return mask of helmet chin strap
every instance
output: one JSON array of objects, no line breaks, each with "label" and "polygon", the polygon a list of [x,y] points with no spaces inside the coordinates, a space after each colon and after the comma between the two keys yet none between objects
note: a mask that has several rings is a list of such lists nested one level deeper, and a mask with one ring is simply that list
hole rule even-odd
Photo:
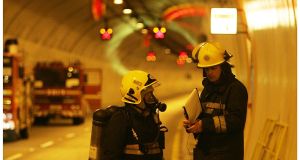
[{"label": "helmet chin strap", "polygon": [[152,111],[153,108],[154,110],[153,106],[157,103],[157,101],[156,97],[154,97],[154,101],[152,102],[146,102],[144,97],[140,104],[136,105],[136,108],[138,111],[139,112],[145,116],[148,116]]},{"label": "helmet chin strap", "polygon": [[142,102],[141,100],[141,103],[136,105],[136,108],[140,111],[142,112],[146,110],[146,105],[143,100]]}]

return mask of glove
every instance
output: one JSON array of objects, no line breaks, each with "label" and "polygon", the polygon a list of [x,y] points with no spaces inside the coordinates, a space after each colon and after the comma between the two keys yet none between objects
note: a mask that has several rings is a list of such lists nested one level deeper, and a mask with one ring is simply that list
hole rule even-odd
[{"label": "glove", "polygon": [[184,120],[183,122],[185,129],[186,127],[186,132],[189,133],[198,133],[202,132],[203,128],[202,130],[202,120],[197,120],[195,123],[191,124],[192,123],[188,120]]}]

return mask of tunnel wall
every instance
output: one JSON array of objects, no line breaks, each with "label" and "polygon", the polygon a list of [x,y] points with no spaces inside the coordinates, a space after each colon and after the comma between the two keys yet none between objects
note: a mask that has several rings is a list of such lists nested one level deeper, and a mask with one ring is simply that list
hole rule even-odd
[{"label": "tunnel wall", "polygon": [[285,135],[279,156],[280,159],[297,159],[297,106],[296,102],[297,88],[297,75],[296,71],[297,63],[297,48],[296,44],[297,40],[296,19],[295,12],[295,1],[289,0],[267,1],[269,0],[246,0],[244,3],[244,10],[247,16],[247,22],[251,39],[251,52],[253,59],[253,104],[250,110],[251,122],[249,123],[250,127],[250,135],[246,141],[246,157],[244,158],[250,160],[252,155],[260,133],[267,118],[273,119],[288,126],[287,134]]}]

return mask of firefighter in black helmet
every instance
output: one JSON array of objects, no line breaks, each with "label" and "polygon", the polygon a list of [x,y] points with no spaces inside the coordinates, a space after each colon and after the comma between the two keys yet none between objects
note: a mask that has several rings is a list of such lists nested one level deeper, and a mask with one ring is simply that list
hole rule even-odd
[{"label": "firefighter in black helmet", "polygon": [[164,111],[166,109],[166,105],[159,102],[157,98],[153,95],[154,88],[158,85],[158,81],[149,74],[143,71],[138,70],[130,71],[123,77],[121,87],[122,100],[125,104],[124,108],[126,112],[119,112],[113,115],[112,116],[105,129],[103,137],[105,137],[103,141],[103,155],[101,160],[163,160],[163,151],[164,145],[162,141],[164,141],[162,132],[160,130],[161,123],[159,119],[158,110]]},{"label": "firefighter in black helmet", "polygon": [[187,120],[183,121],[184,125],[188,133],[193,133],[197,140],[197,144],[194,150],[194,160],[243,160],[244,156],[244,128],[246,119],[247,107],[247,101],[248,97],[246,88],[240,81],[236,79],[231,70],[232,65],[228,61],[232,56],[225,50],[221,47],[219,43],[204,42],[197,46],[193,51],[193,59],[198,62],[197,66],[203,70],[203,79],[202,83],[204,87],[200,97],[201,106],[203,111],[198,117],[198,120],[192,124]]}]

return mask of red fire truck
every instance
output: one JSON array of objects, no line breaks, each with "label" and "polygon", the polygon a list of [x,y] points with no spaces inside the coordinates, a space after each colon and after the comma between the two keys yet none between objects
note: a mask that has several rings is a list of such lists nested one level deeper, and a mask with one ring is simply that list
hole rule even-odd
[{"label": "red fire truck", "polygon": [[24,72],[24,68],[22,65],[22,59],[17,50],[17,39],[8,39],[5,43],[4,49],[3,62],[3,121],[3,141],[11,141],[15,140],[19,138],[29,138],[29,131],[33,122],[32,109],[31,97],[30,93],[31,89],[31,82],[32,82],[29,78],[25,78]]},{"label": "red fire truck", "polygon": [[38,123],[44,124],[48,123],[49,119],[58,117],[63,118],[73,118],[73,124],[80,124],[84,122],[86,115],[88,111],[88,105],[84,102],[83,96],[85,76],[80,64],[77,64],[66,66],[61,62],[57,61],[51,62],[38,62],[34,68],[34,87],[33,92],[34,112],[35,122]]},{"label": "red fire truck", "polygon": [[102,80],[102,70],[99,68],[84,68],[85,75],[84,94],[84,99],[87,103],[91,111],[93,112],[101,107],[101,98]]}]

